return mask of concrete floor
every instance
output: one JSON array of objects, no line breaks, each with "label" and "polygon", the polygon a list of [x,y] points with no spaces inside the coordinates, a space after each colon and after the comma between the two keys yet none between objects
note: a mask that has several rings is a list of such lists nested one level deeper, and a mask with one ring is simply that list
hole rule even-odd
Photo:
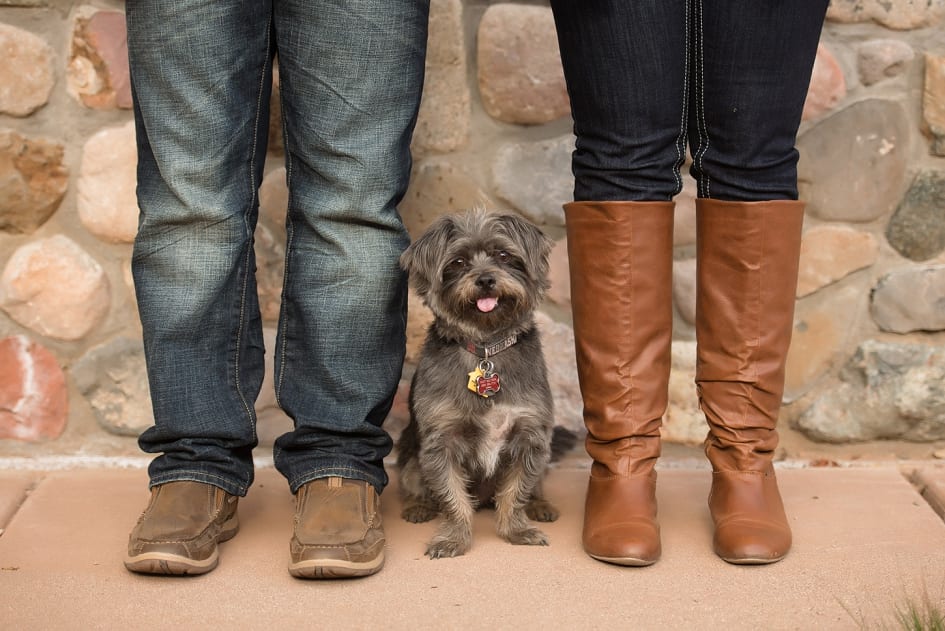
[{"label": "concrete floor", "polygon": [[[148,500],[146,470],[100,466],[66,470],[0,468],[0,629],[267,629],[303,626],[354,629],[769,629],[837,629],[896,628],[894,610],[927,597],[945,612],[945,524],[931,506],[945,507],[945,465],[939,461],[823,468],[791,467],[778,469],[780,484],[794,533],[794,549],[784,561],[770,566],[740,567],[725,564],[711,553],[711,523],[705,503],[710,478],[706,469],[661,464],[658,492],[664,557],[649,568],[623,568],[592,561],[581,549],[580,532],[588,463],[571,457],[552,470],[545,491],[563,512],[560,520],[544,526],[552,545],[540,548],[510,546],[495,536],[490,511],[477,513],[472,551],[460,558],[430,561],[422,553],[436,522],[414,526],[400,519],[396,475],[382,499],[388,542],[386,568],[371,578],[320,583],[293,579],[286,570],[293,504],[283,479],[270,466],[259,469],[254,487],[240,505],[242,532],[221,547],[220,567],[206,576],[177,578],[132,575],[121,566],[127,535]],[[905,477],[904,470],[921,483],[918,488]]]}]

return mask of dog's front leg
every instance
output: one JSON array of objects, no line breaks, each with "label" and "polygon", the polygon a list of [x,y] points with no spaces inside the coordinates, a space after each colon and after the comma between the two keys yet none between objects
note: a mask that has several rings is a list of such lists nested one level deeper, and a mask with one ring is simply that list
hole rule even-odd
[{"label": "dog's front leg", "polygon": [[550,455],[547,440],[543,439],[538,432],[526,430],[514,432],[508,446],[508,465],[503,476],[498,485],[496,495],[496,528],[498,535],[513,544],[522,545],[548,545],[547,536],[540,530],[530,525],[525,508],[545,471]]},{"label": "dog's front leg", "polygon": [[458,458],[447,448],[441,447],[434,452],[425,450],[421,457],[425,480],[429,482],[431,494],[435,497],[445,519],[429,543],[425,553],[432,559],[460,556],[470,549],[472,538],[472,523],[475,507],[473,502],[467,491],[467,482]]}]

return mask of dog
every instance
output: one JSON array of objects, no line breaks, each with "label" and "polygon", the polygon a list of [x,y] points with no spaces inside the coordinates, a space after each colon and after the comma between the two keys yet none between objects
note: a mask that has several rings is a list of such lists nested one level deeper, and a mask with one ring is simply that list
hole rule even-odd
[{"label": "dog", "polygon": [[543,495],[542,481],[551,457],[554,422],[553,403],[534,313],[548,288],[548,257],[553,243],[539,228],[519,216],[474,210],[442,217],[404,251],[400,260],[411,285],[434,315],[412,379],[409,403],[411,418],[398,443],[397,452],[404,520],[416,523],[429,521],[441,513],[445,517],[425,551],[431,559],[462,556],[472,544],[472,519],[478,506],[494,505],[497,534],[512,544],[548,545],[547,536],[528,521],[554,521],[560,513]]}]

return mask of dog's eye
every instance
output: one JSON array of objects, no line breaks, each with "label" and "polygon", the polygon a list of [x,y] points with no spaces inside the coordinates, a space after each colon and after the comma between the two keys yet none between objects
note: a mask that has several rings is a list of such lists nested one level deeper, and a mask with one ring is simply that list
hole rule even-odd
[{"label": "dog's eye", "polygon": [[499,262],[504,263],[508,263],[511,259],[511,255],[506,251],[503,250],[496,252],[495,256]]},{"label": "dog's eye", "polygon": [[451,267],[461,268],[465,267],[467,263],[466,259],[462,258],[463,257],[458,257],[451,261],[450,264]]}]

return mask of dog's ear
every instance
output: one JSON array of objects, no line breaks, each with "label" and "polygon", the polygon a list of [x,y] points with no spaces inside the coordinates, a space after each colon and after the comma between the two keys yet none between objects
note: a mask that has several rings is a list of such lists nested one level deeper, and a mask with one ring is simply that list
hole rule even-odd
[{"label": "dog's ear", "polygon": [[455,224],[453,218],[449,216],[444,216],[435,221],[429,228],[404,251],[400,258],[400,265],[409,274],[409,281],[418,295],[422,297],[427,295],[438,273],[439,263],[455,230]]},{"label": "dog's ear", "polygon": [[537,226],[521,217],[513,214],[501,214],[496,217],[497,221],[507,230],[510,237],[513,241],[521,245],[529,269],[540,283],[546,284],[549,265],[549,256],[554,242]]}]

